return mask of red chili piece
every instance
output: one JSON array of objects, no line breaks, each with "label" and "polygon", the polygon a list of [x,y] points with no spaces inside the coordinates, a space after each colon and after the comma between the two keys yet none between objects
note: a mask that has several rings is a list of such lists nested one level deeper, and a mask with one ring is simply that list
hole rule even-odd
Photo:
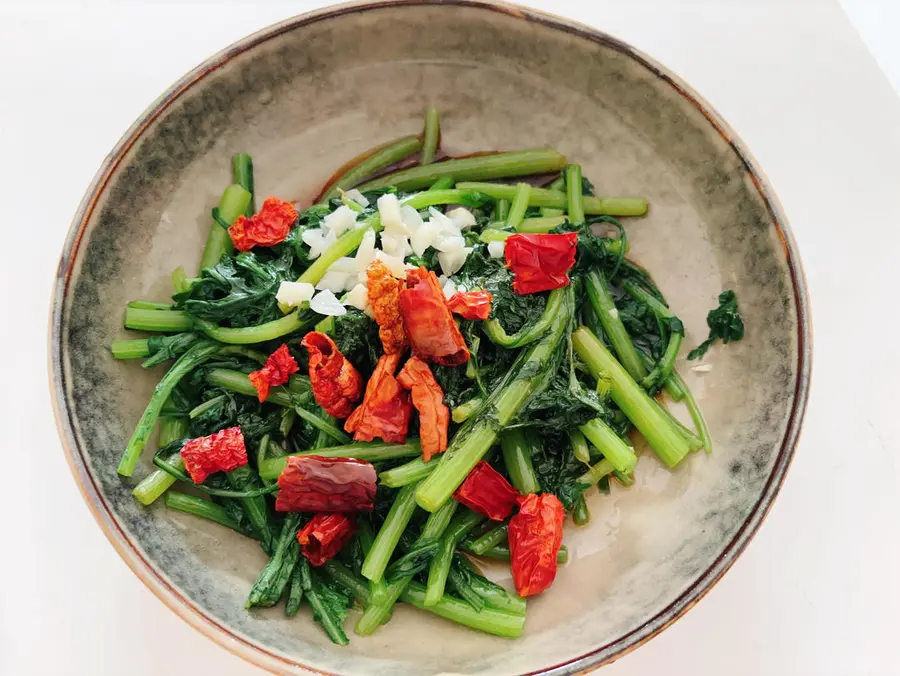
[{"label": "red chili piece", "polygon": [[202,484],[209,475],[221,471],[228,472],[247,464],[248,460],[243,434],[240,427],[232,427],[215,433],[211,435],[190,440],[183,447],[180,453],[187,471],[195,484]]},{"label": "red chili piece", "polygon": [[506,265],[514,272],[513,289],[517,294],[524,295],[564,287],[569,284],[568,272],[574,264],[577,245],[577,232],[563,234],[516,234],[506,238],[505,251]]},{"label": "red chili piece", "polygon": [[362,398],[363,384],[361,376],[351,363],[346,359],[329,336],[319,332],[306,333],[301,344],[309,351],[309,375],[315,400],[329,415],[341,419],[350,415],[356,403]]},{"label": "red chili piece", "polygon": [[318,513],[297,533],[297,540],[301,547],[301,552],[313,566],[320,566],[339,552],[347,543],[355,533],[357,529],[355,518],[340,513]]},{"label": "red chili piece", "polygon": [[282,512],[352,512],[373,510],[377,476],[374,466],[369,462],[348,458],[327,458],[312,455],[288,457],[286,466],[278,479],[279,491],[276,498],[275,509]]},{"label": "red chili piece", "polygon": [[410,391],[412,402],[419,414],[419,434],[423,460],[428,463],[433,455],[441,453],[446,450],[448,443],[448,431],[450,416],[449,408],[443,403],[444,393],[427,364],[415,356],[408,360],[397,377],[398,384]]},{"label": "red chili piece", "polygon": [[534,595],[546,590],[553,583],[557,570],[557,555],[562,543],[565,510],[561,502],[555,495],[545,493],[522,496],[519,501],[519,512],[510,520],[508,532],[511,560],[511,569],[514,582],[518,594],[523,597]]},{"label": "red chili piece", "polygon": [[509,482],[483,459],[476,465],[453,495],[454,499],[480,514],[493,520],[501,521],[509,517],[515,507],[520,496],[519,492],[511,486]]},{"label": "red chili piece", "polygon": [[248,378],[257,391],[259,401],[264,402],[268,397],[270,388],[287,383],[291,375],[298,371],[299,367],[296,361],[290,353],[287,344],[283,344],[270,355],[262,369],[250,373]]},{"label": "red chili piece", "polygon": [[354,434],[354,441],[372,441],[376,436],[390,443],[401,443],[405,441],[412,409],[409,393],[403,389],[394,376],[402,355],[398,353],[381,356],[367,385],[362,404],[347,418],[343,429]]},{"label": "red chili piece", "polygon": [[449,300],[447,304],[451,312],[459,315],[466,319],[473,320],[485,320],[489,318],[491,312],[492,294],[486,291],[472,291],[470,292],[456,292]]},{"label": "red chili piece", "polygon": [[239,216],[227,230],[236,249],[240,251],[246,251],[256,246],[271,246],[284,241],[299,216],[293,204],[268,196],[259,212],[251,217]]},{"label": "red chili piece", "polygon": [[413,352],[418,357],[426,361],[432,361],[442,365],[453,366],[465,363],[469,358],[469,351],[448,307],[441,287],[435,274],[423,267],[407,272],[406,287],[400,292],[400,309]]}]

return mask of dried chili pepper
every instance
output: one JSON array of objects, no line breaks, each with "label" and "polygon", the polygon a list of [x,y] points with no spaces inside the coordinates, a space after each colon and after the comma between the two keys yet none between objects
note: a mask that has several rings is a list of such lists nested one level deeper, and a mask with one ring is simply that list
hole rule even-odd
[{"label": "dried chili pepper", "polygon": [[432,361],[442,365],[453,366],[465,363],[469,358],[469,351],[447,305],[444,294],[436,275],[423,267],[407,272],[406,287],[400,291],[400,307],[405,327],[415,356],[427,361]]},{"label": "dried chili pepper", "polygon": [[491,312],[492,300],[492,293],[485,291],[473,291],[469,292],[456,292],[447,302],[449,309],[454,313],[459,315],[465,319],[474,320],[485,320],[489,318]]},{"label": "dried chili pepper", "polygon": [[259,401],[264,402],[268,397],[270,388],[287,383],[291,375],[299,371],[299,366],[291,354],[286,344],[283,344],[270,355],[262,369],[252,372],[247,376],[257,391]]},{"label": "dried chili pepper", "polygon": [[357,527],[355,518],[342,513],[318,513],[297,533],[297,540],[301,547],[301,552],[313,566],[320,566],[339,552],[355,534]]},{"label": "dried chili pepper", "polygon": [[501,521],[509,517],[515,507],[520,496],[519,492],[500,474],[486,461],[481,460],[471,471],[453,495],[454,499],[476,512],[493,520]]},{"label": "dried chili pepper", "polygon": [[310,332],[305,335],[301,343],[309,351],[309,375],[315,400],[328,414],[336,418],[342,419],[348,416],[362,396],[363,390],[363,382],[359,373],[339,350],[334,342],[328,335],[318,332]]},{"label": "dried chili pepper", "polygon": [[228,229],[232,242],[237,250],[246,251],[256,246],[271,246],[284,241],[298,217],[296,209],[292,204],[273,197],[267,197],[259,212],[251,217],[240,215]]},{"label": "dried chili pepper", "polygon": [[209,475],[221,471],[227,472],[248,464],[248,458],[243,435],[240,427],[232,427],[215,433],[211,435],[190,440],[183,447],[180,453],[186,469],[194,483],[199,484],[203,483]]},{"label": "dried chili pepper", "polygon": [[382,355],[379,360],[367,385],[363,401],[347,419],[344,427],[346,431],[354,433],[354,439],[358,441],[371,441],[377,436],[390,443],[401,443],[405,441],[412,409],[409,393],[400,386],[394,375],[401,358],[400,354]]},{"label": "dried chili pepper", "polygon": [[546,590],[552,583],[557,571],[557,555],[562,543],[565,510],[559,499],[552,493],[522,495],[519,500],[519,512],[510,520],[508,532],[513,580],[518,594],[523,597],[534,595]]},{"label": "dried chili pepper", "polygon": [[376,321],[379,326],[379,334],[385,354],[403,353],[408,345],[408,341],[400,311],[400,293],[403,285],[401,281],[394,278],[390,271],[379,259],[371,263],[367,270],[367,293]]},{"label": "dried chili pepper", "polygon": [[449,408],[443,402],[444,393],[427,364],[416,357],[411,357],[397,375],[397,380],[401,386],[410,391],[413,404],[419,414],[419,434],[423,459],[426,463],[435,455],[446,450],[448,443],[448,431],[450,416]]},{"label": "dried chili pepper", "polygon": [[326,458],[319,456],[290,456],[284,469],[278,479],[279,490],[274,508],[278,511],[342,512],[373,511],[377,477],[375,469],[371,463],[350,458]]},{"label": "dried chili pepper", "polygon": [[506,265],[514,272],[513,289],[517,294],[523,295],[560,288],[569,285],[568,272],[574,264],[577,246],[578,234],[573,232],[562,234],[516,234],[506,238],[505,251]]}]

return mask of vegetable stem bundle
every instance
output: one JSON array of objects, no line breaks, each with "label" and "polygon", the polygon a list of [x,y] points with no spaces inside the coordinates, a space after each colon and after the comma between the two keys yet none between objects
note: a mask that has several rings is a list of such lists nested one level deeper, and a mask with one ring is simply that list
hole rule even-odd
[{"label": "vegetable stem bundle", "polygon": [[[692,451],[713,448],[700,406],[676,368],[687,331],[648,273],[629,260],[629,232],[614,217],[644,216],[649,206],[643,197],[598,197],[580,166],[549,147],[447,158],[441,149],[441,119],[433,107],[413,134],[373,147],[337,171],[310,207],[271,197],[257,205],[253,158],[243,151],[232,156],[230,177],[212,216],[198,271],[173,270],[171,300],[131,300],[124,310],[124,328],[146,333],[110,344],[115,360],[140,360],[144,369],[168,364],[124,448],[117,470],[122,477],[141,476],[132,493],[145,508],[170,510],[231,529],[259,543],[268,560],[248,589],[247,610],[283,604],[289,618],[306,605],[333,643],[345,646],[347,614],[356,608],[355,632],[366,637],[388,622],[397,601],[476,630],[513,639],[524,631],[527,596],[544,592],[569,557],[562,526],[568,514],[579,527],[589,524],[586,490],[627,490],[641,470],[631,439],[638,432],[667,467],[674,468]],[[715,341],[739,340],[745,331],[733,291],[725,291],[707,318],[709,337],[690,354],[701,358]],[[470,557],[509,563],[517,594],[493,583],[480,573]],[[684,426],[663,403],[663,394],[686,406],[694,429]],[[157,452],[143,454],[158,426]]]}]

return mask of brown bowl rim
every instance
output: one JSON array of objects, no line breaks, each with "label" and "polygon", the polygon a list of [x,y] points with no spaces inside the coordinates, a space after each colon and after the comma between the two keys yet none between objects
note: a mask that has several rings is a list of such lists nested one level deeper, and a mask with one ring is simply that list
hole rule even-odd
[{"label": "brown bowl rim", "polygon": [[275,673],[294,668],[321,675],[325,673],[254,643],[211,617],[174,587],[137,548],[117,522],[97,483],[91,476],[73,431],[72,413],[66,400],[62,347],[64,301],[82,236],[101,194],[128,151],[154,120],[191,87],[238,55],[295,28],[351,13],[371,11],[386,7],[442,5],[470,7],[503,14],[589,39],[629,56],[671,86],[703,115],[742,160],[777,227],[790,272],[798,319],[798,358],[794,402],[778,456],[760,497],[742,525],[717,558],[693,584],[665,608],[626,635],[571,660],[530,673],[558,676],[590,671],[616,660],[660,633],[695,605],[718,581],[747,546],[768,513],[782,485],[798,442],[807,403],[811,376],[812,349],[810,308],[806,283],[797,248],[782,207],[762,170],[741,140],[709,103],[672,72],[630,45],[597,29],[551,14],[511,4],[486,0],[366,0],[322,8],[279,22],[235,42],[190,71],[163,94],[130,127],[103,162],[79,206],[63,247],[52,296],[49,335],[50,387],[56,423],[67,461],[83,496],[103,532],[124,561],[159,599],[197,630],[241,658]]}]

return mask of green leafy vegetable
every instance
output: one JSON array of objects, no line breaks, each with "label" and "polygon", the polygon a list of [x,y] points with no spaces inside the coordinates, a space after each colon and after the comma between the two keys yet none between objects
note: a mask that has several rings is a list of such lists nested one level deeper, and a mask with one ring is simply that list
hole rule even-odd
[{"label": "green leafy vegetable", "polygon": [[739,313],[737,297],[734,291],[726,290],[719,295],[717,308],[709,312],[707,316],[707,324],[709,328],[709,337],[702,343],[688,353],[688,360],[701,359],[716,339],[721,339],[723,343],[742,339],[744,335],[744,322]]}]

